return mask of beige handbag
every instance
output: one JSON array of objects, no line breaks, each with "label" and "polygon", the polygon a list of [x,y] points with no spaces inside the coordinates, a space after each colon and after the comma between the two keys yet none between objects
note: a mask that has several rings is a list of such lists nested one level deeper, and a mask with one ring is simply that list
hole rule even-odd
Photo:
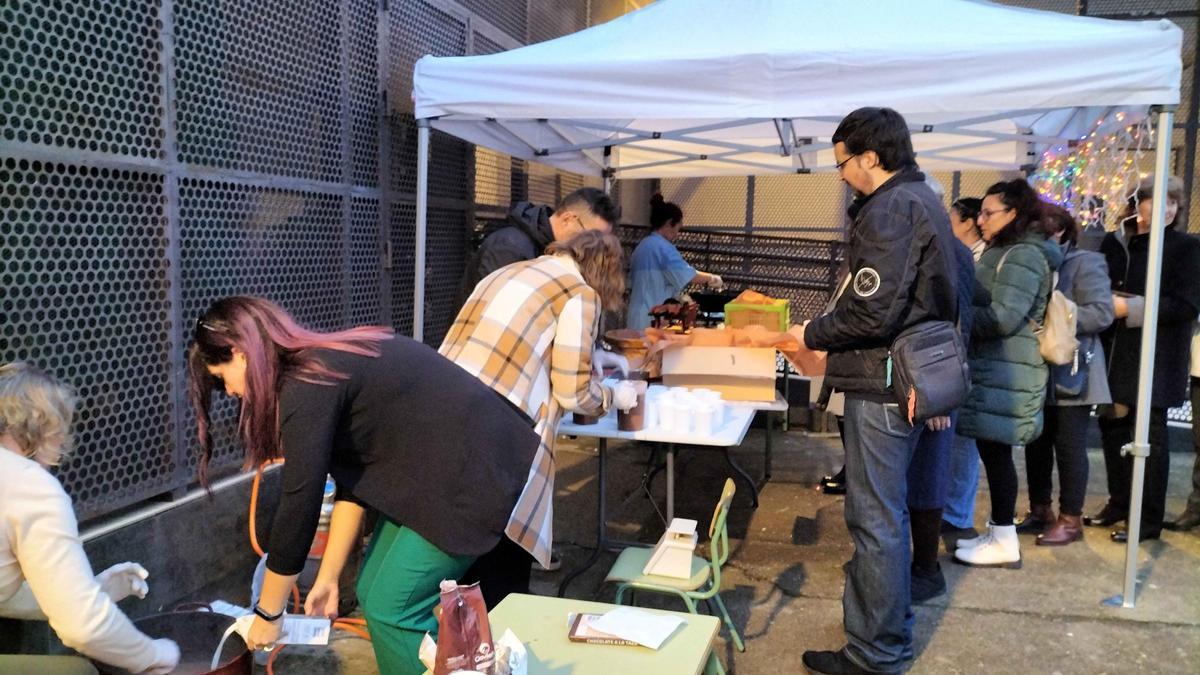
[{"label": "beige handbag", "polygon": [[1058,280],[1058,272],[1053,274],[1054,289],[1047,304],[1044,319],[1040,327],[1035,326],[1035,334],[1038,340],[1040,353],[1047,362],[1056,365],[1065,365],[1073,362],[1079,349],[1079,342],[1076,336],[1077,320],[1077,305],[1056,288]]}]

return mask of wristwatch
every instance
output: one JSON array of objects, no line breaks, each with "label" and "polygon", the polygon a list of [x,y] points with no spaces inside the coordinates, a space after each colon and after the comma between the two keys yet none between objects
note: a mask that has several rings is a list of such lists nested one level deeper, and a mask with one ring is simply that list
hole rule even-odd
[{"label": "wristwatch", "polygon": [[275,614],[270,614],[263,609],[255,602],[253,609],[254,614],[266,621],[272,623],[279,621],[285,615],[285,610],[282,610]]}]

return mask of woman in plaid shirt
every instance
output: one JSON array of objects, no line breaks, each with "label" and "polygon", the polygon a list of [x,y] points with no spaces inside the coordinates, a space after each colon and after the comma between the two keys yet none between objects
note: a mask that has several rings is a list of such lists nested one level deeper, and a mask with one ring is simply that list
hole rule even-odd
[{"label": "woman in plaid shirt", "polygon": [[541,442],[524,488],[509,521],[504,538],[494,551],[480,558],[467,579],[479,580],[490,608],[511,592],[528,592],[531,556],[546,567],[551,557],[555,463],[552,451],[558,423],[565,412],[599,415],[611,405],[612,391],[602,385],[593,365],[593,347],[596,342],[602,310],[615,311],[622,303],[625,276],[622,249],[616,236],[587,230],[564,242],[552,243],[543,257],[506,266],[488,275],[476,286],[441,345],[440,352],[504,396],[534,420]]}]

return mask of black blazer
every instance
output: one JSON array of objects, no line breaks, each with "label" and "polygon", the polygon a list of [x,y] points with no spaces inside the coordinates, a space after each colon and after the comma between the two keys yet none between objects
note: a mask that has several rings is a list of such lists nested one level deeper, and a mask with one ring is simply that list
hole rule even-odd
[{"label": "black blazer", "polygon": [[325,386],[286,377],[278,396],[283,458],[281,500],[271,526],[268,568],[282,575],[300,573],[317,527],[326,475],[331,473],[338,485],[338,499],[350,500],[375,509],[398,524],[408,527],[448,554],[480,555],[492,549],[499,541],[525,483],[539,442],[531,421],[504,398],[428,346],[400,336],[381,344],[382,353],[377,359],[328,349],[315,352],[326,366],[349,377]]}]

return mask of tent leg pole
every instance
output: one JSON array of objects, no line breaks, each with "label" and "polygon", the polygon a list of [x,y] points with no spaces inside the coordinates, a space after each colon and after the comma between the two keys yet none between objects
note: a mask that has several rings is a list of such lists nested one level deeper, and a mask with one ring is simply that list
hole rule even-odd
[{"label": "tent leg pole", "polygon": [[606,194],[611,195],[613,180],[613,172],[611,166],[611,160],[612,146],[605,146],[603,153],[603,189]]},{"label": "tent leg pole", "polygon": [[1169,173],[1174,111],[1173,107],[1157,107],[1155,170],[1145,298],[1134,442],[1121,451],[1132,456],[1133,464],[1130,506],[1127,522],[1128,536],[1123,593],[1121,597],[1121,607],[1134,608],[1136,603],[1138,558],[1146,458],[1150,455],[1149,438],[1149,422],[1151,413],[1154,360],[1160,292],[1167,185]]},{"label": "tent leg pole", "polygon": [[429,120],[420,118],[417,122],[418,129],[417,142],[417,172],[415,230],[413,319],[413,339],[419,342],[423,342],[426,251],[428,199],[428,186],[430,127]]}]

